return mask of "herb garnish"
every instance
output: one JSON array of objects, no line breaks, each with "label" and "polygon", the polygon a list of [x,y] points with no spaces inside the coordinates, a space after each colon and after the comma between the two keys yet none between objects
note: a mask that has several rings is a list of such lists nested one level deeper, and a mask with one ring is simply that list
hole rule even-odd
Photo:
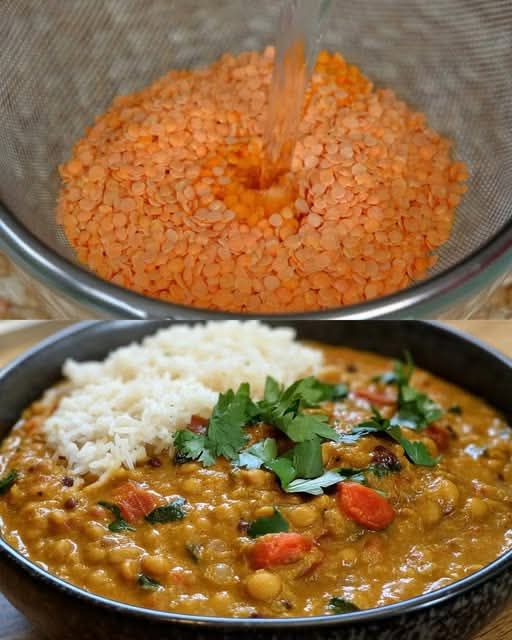
[{"label": "herb garnish", "polygon": [[108,525],[109,530],[113,532],[131,531],[135,531],[135,528],[133,527],[127,522],[122,517],[120,509],[117,505],[105,501],[101,501],[97,503],[104,508],[112,512],[115,518],[113,522]]},{"label": "herb garnish", "polygon": [[216,457],[223,456],[232,461],[238,460],[238,453],[247,440],[247,436],[242,429],[257,415],[257,408],[250,398],[250,386],[246,383],[240,386],[236,393],[232,389],[220,395],[209,422],[207,435],[197,434],[189,430],[180,430],[175,434],[174,443],[179,456],[198,461],[207,466],[214,464]]},{"label": "herb garnish", "polygon": [[448,412],[455,415],[462,415],[462,408],[458,405],[454,405],[450,407],[449,406]]},{"label": "herb garnish", "polygon": [[352,444],[358,439],[367,435],[374,434],[383,434],[389,436],[402,446],[406,455],[413,464],[425,466],[434,466],[439,462],[439,458],[433,458],[427,448],[422,442],[412,441],[404,436],[400,427],[394,424],[392,420],[385,419],[375,407],[372,419],[358,425],[348,434],[344,434],[340,436],[341,442]]},{"label": "herb garnish", "polygon": [[398,387],[398,411],[392,418],[390,423],[394,426],[401,426],[416,430],[421,430],[444,415],[442,408],[427,395],[419,391],[409,384],[414,370],[414,362],[410,354],[406,352],[404,362],[394,361],[393,370],[373,379],[376,382],[380,382],[388,385],[393,384]]},{"label": "herb garnish", "polygon": [[251,523],[247,531],[248,535],[253,538],[256,538],[268,534],[284,532],[289,532],[289,524],[277,508],[274,508],[274,512],[272,516],[264,517],[258,519]]},{"label": "herb garnish", "polygon": [[[179,457],[199,461],[206,466],[211,466],[219,455],[248,468],[257,468],[272,463],[273,471],[290,482],[298,473],[291,474],[292,461],[276,463],[277,447],[274,439],[267,439],[263,444],[259,443],[239,453],[248,438],[242,428],[256,422],[264,422],[275,427],[284,433],[295,443],[313,442],[294,451],[295,461],[300,467],[299,471],[306,471],[308,475],[315,473],[321,474],[324,469],[319,467],[318,446],[322,439],[337,440],[337,433],[328,423],[328,417],[322,414],[304,413],[304,409],[318,407],[321,402],[342,399],[349,393],[345,384],[333,385],[321,382],[313,377],[302,379],[285,389],[269,376],[266,381],[263,400],[255,404],[250,397],[250,386],[243,383],[235,394],[232,390],[220,395],[211,417],[206,435],[197,434],[187,430],[178,431],[173,440]],[[315,463],[310,465],[309,459],[314,457]],[[281,469],[282,475],[274,469]]]},{"label": "herb garnish", "polygon": [[332,597],[329,602],[329,608],[336,614],[343,614],[355,612],[360,611],[360,608],[351,602],[339,597]]},{"label": "herb garnish", "polygon": [[144,574],[140,574],[137,580],[137,584],[142,588],[148,590],[158,590],[162,588],[162,584],[157,581]]},{"label": "herb garnish", "polygon": [[15,483],[19,476],[19,472],[14,469],[6,475],[0,479],[0,495],[6,493],[11,487]]},{"label": "herb garnish", "polygon": [[184,518],[186,513],[183,507],[186,503],[185,499],[180,497],[175,500],[166,506],[158,507],[146,516],[145,519],[152,524],[159,524],[177,521]]}]

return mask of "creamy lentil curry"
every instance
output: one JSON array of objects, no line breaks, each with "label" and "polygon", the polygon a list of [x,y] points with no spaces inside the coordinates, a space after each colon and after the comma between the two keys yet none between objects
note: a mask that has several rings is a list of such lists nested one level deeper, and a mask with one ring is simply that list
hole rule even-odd
[{"label": "creamy lentil curry", "polygon": [[[177,437],[175,453],[151,457],[133,470],[120,469],[104,479],[70,477],[65,459],[56,459],[45,442],[42,425],[59,400],[34,403],[3,443],[0,453],[0,528],[6,541],[41,567],[86,590],[131,604],[173,612],[240,617],[286,617],[329,614],[389,604],[443,587],[492,561],[511,545],[511,436],[503,417],[482,401],[419,369],[411,377],[411,363],[398,365],[377,356],[341,348],[324,348],[327,366],[322,384],[310,380],[287,395],[269,382],[266,409],[255,410],[244,390],[219,402],[213,416],[244,416],[247,441],[231,452],[225,442],[222,456],[215,456],[213,423],[193,417],[190,428]],[[317,430],[316,441],[299,430],[300,425]],[[320,468],[314,451],[321,441]],[[296,421],[285,428],[283,415]],[[293,466],[303,477],[293,479]]]}]

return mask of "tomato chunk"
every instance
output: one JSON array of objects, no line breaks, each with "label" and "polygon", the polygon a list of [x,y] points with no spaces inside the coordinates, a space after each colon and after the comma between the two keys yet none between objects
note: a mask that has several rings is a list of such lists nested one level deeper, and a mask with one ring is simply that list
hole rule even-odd
[{"label": "tomato chunk", "polygon": [[424,432],[425,434],[434,441],[439,451],[445,451],[449,447],[450,441],[450,435],[447,429],[441,426],[435,424],[431,424]]},{"label": "tomato chunk", "polygon": [[337,486],[337,498],[340,511],[363,527],[374,531],[385,529],[392,523],[395,518],[395,511],[388,501],[373,490],[369,488],[356,483],[342,482]]},{"label": "tomato chunk", "polygon": [[389,406],[395,405],[397,402],[396,396],[392,396],[388,394],[374,390],[368,389],[360,389],[353,392],[358,397],[367,400],[371,403],[376,405]]},{"label": "tomato chunk", "polygon": [[298,533],[279,533],[277,534],[269,534],[258,539],[251,550],[250,561],[253,568],[258,569],[294,563],[301,559],[303,555],[311,550],[314,542],[308,537]]},{"label": "tomato chunk", "polygon": [[204,434],[206,432],[208,424],[209,424],[209,420],[197,415],[193,415],[191,418],[189,427],[190,431],[200,434]]},{"label": "tomato chunk", "polygon": [[132,523],[144,517],[153,511],[157,507],[158,503],[156,496],[132,482],[127,482],[119,487],[115,493],[115,501],[119,508],[122,516],[126,521]]}]

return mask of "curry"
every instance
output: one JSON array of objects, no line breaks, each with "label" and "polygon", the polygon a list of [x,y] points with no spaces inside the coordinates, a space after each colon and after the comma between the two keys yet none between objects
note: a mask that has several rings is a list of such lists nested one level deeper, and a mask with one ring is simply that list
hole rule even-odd
[{"label": "curry", "polygon": [[[177,435],[173,453],[154,455],[133,469],[121,468],[101,480],[90,474],[80,479],[69,475],[65,459],[55,457],[46,442],[41,427],[55,409],[64,388],[51,399],[33,404],[3,443],[0,454],[0,530],[4,540],[42,568],[90,592],[138,606],[172,612],[233,617],[286,617],[326,615],[382,606],[436,590],[480,569],[512,546],[511,435],[506,421],[484,402],[426,372],[370,354],[321,346],[328,366],[319,381],[296,385],[290,394],[267,380],[266,403],[253,404],[244,389],[221,398],[210,422],[193,416],[189,429]],[[244,406],[246,442],[233,453],[226,444],[214,446],[214,417],[238,416]],[[311,439],[299,426],[317,430]],[[288,474],[300,468],[299,478]]]}]

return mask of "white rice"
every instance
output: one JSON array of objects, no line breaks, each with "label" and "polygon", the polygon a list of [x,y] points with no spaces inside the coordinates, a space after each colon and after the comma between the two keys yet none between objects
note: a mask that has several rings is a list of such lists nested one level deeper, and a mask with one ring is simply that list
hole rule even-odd
[{"label": "white rice", "polygon": [[71,387],[44,426],[47,440],[57,455],[66,457],[71,473],[80,475],[89,472],[101,476],[123,465],[128,468],[147,458],[147,446],[158,453],[168,448],[172,454],[173,435],[177,429],[187,428],[192,415],[209,416],[220,392],[237,388],[241,382],[250,382],[252,397],[262,397],[266,377],[270,375],[285,385],[303,377],[318,374],[323,364],[322,353],[295,341],[295,332],[288,328],[271,328],[256,321],[209,322],[205,325],[175,325],[147,338],[140,344],[132,344],[112,352],[104,362],[66,362],[63,372]]}]

